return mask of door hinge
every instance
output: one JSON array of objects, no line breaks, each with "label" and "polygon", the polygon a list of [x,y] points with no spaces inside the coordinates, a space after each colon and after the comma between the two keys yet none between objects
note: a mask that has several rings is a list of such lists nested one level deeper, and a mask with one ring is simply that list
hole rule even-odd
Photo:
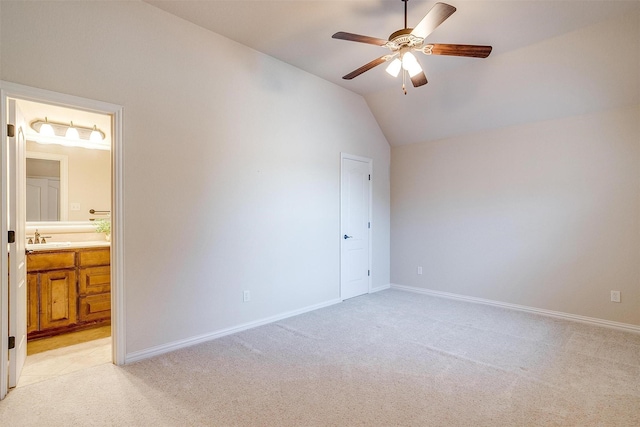
[{"label": "door hinge", "polygon": [[368,178],[369,182],[371,180],[371,176],[369,173]]},{"label": "door hinge", "polygon": [[9,230],[8,233],[8,243],[15,243],[15,231],[11,230]]},{"label": "door hinge", "polygon": [[8,349],[10,350],[15,348],[15,337],[13,336],[9,336],[8,339]]},{"label": "door hinge", "polygon": [[370,276],[370,270],[368,270],[368,276]]},{"label": "door hinge", "polygon": [[370,230],[371,226],[370,222],[368,222],[368,223],[368,227]]},{"label": "door hinge", "polygon": [[11,138],[14,137],[15,137],[15,126],[12,124],[7,124],[7,136]]}]

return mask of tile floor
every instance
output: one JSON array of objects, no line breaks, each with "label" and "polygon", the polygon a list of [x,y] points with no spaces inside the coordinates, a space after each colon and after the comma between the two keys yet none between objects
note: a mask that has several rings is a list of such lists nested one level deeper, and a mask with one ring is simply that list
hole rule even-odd
[{"label": "tile floor", "polygon": [[21,387],[90,367],[106,363],[111,363],[112,359],[111,352],[111,338],[107,337],[90,341],[50,350],[27,356],[25,364],[17,386]]}]

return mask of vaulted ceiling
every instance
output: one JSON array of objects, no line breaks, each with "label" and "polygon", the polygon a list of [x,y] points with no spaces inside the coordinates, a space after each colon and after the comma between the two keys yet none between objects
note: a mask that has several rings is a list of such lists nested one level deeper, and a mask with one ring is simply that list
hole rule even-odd
[{"label": "vaulted ceiling", "polygon": [[[332,33],[343,31],[386,39],[393,32],[404,27],[404,6],[401,0],[323,1],[304,0],[272,1],[226,1],[144,0],[151,5],[346,88],[364,97],[391,145],[415,143],[539,120],[552,119],[640,102],[640,1],[587,1],[573,0],[553,1],[533,0],[508,1],[446,0],[458,10],[426,38],[428,42],[491,45],[494,49],[488,59],[436,56],[418,56],[419,60],[430,83],[419,88],[408,87],[408,95],[403,95],[401,78],[394,79],[384,72],[384,64],[350,80],[342,80],[342,76],[388,52],[378,46],[332,39]],[[408,27],[414,27],[436,2],[423,0],[410,0],[408,4]]]}]

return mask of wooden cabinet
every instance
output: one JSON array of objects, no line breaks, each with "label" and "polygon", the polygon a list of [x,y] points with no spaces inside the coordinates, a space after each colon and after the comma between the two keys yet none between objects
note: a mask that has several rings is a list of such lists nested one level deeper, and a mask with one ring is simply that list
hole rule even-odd
[{"label": "wooden cabinet", "polygon": [[27,295],[28,301],[27,326],[28,338],[34,338],[48,336],[79,329],[110,321],[111,313],[110,280],[110,247],[84,248],[32,252],[27,255]]}]

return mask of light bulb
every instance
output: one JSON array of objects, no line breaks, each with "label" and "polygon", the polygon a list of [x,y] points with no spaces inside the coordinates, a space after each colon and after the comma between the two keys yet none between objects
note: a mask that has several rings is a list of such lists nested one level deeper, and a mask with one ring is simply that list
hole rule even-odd
[{"label": "light bulb", "polygon": [[400,71],[402,65],[401,61],[397,58],[395,58],[389,65],[386,69],[387,73],[394,77],[397,77]]},{"label": "light bulb", "polygon": [[55,136],[55,133],[52,127],[48,122],[48,120],[46,116],[45,119],[45,123],[41,125],[40,129],[39,130],[39,134],[45,136]]},{"label": "light bulb", "polygon": [[79,139],[79,134],[77,129],[73,126],[73,122],[71,120],[70,125],[71,126],[67,129],[66,134],[66,138],[75,140]]},{"label": "light bulb", "polygon": [[423,71],[422,70],[417,60],[413,54],[409,52],[405,52],[403,56],[402,61],[402,67],[409,72],[410,77],[413,77]]},{"label": "light bulb", "polygon": [[90,135],[90,136],[89,140],[92,142],[102,142],[103,138],[102,135],[97,129],[96,125],[94,125],[94,127]]}]

